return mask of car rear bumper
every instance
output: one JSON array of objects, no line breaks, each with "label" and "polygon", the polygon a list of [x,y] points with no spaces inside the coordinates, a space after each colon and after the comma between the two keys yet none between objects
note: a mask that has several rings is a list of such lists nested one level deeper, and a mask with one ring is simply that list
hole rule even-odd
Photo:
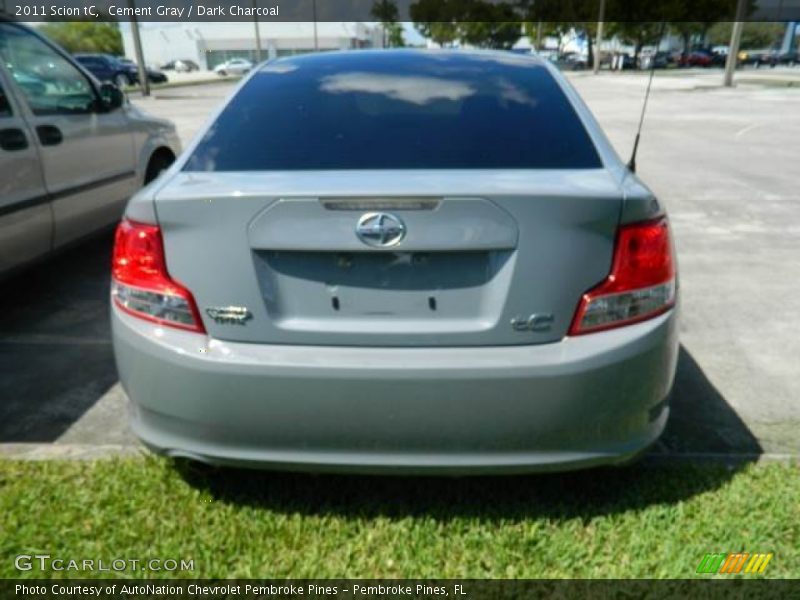
[{"label": "car rear bumper", "polygon": [[419,473],[506,473],[565,469],[625,462],[656,442],[670,414],[667,400],[675,372],[678,345],[675,311],[636,325],[542,345],[490,347],[420,348],[329,347],[270,345],[225,342],[140,321],[113,308],[114,345],[121,381],[131,401],[133,431],[154,451],[219,464],[296,470]]}]

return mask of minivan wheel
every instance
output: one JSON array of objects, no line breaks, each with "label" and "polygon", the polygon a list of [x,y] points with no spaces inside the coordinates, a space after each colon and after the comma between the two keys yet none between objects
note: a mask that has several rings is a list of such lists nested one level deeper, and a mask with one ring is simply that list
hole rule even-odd
[{"label": "minivan wheel", "polygon": [[151,158],[148,164],[144,181],[145,185],[149,183],[158,177],[162,171],[166,170],[173,163],[175,158],[170,152],[163,150],[155,153]]}]

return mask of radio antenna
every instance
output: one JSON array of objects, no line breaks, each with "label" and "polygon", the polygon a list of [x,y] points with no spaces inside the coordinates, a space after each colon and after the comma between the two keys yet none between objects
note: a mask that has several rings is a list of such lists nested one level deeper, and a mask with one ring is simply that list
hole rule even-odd
[{"label": "radio antenna", "polygon": [[627,166],[631,172],[636,172],[636,158],[644,119],[649,97],[655,69],[655,58],[663,38],[665,27],[665,22],[662,22],[654,52],[651,61],[649,77],[643,104],[634,143],[632,154]]}]

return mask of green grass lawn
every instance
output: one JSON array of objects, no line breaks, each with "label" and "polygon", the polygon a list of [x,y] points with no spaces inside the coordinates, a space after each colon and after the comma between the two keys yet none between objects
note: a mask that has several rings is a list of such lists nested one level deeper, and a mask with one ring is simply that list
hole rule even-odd
[{"label": "green grass lawn", "polygon": [[[723,466],[655,465],[557,475],[489,478],[406,478],[297,475],[215,469],[150,457],[77,462],[44,462],[0,461],[0,578],[49,576],[37,570],[19,574],[13,566],[14,555],[44,553],[67,559],[194,559],[195,571],[176,574],[185,577],[383,577],[528,577],[693,577],[704,554],[739,551],[775,553],[763,577],[800,577],[800,471],[796,465],[774,464],[731,469]],[[156,577],[158,573],[126,571],[125,577]],[[78,572],[61,572],[59,576],[96,576]]]}]

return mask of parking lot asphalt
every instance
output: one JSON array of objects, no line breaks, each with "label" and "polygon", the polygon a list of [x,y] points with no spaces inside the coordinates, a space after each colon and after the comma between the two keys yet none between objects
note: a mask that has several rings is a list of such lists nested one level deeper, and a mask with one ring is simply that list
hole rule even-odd
[{"label": "parking lot asphalt", "polygon": [[[799,79],[796,73],[777,69],[752,74],[734,90],[719,87],[721,73],[656,74],[637,161],[640,174],[667,206],[676,235],[682,300],[681,349],[671,420],[654,454],[690,458],[800,455],[800,316],[797,312],[800,282],[800,89],[773,82]],[[126,400],[117,380],[109,337],[108,293],[111,234],[105,234],[0,284],[0,454],[37,457],[80,456],[135,451],[136,444],[126,425]],[[600,122],[621,156],[628,159],[639,117],[646,79],[641,73],[576,73],[569,76]],[[160,90],[152,97],[132,100],[146,111],[174,120],[185,145],[233,87],[230,82]]]}]

